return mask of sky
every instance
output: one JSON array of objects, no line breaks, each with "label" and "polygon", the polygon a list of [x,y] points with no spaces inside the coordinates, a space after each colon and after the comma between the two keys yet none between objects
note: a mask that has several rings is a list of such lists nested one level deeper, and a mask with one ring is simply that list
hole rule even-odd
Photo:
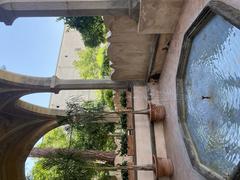
[{"label": "sky", "polygon": [[[45,18],[20,18],[15,20],[12,26],[7,26],[0,22],[0,67],[5,66],[8,71],[10,71],[22,74],[34,76],[41,76],[45,77],[52,76],[55,74],[56,65],[57,61],[63,33],[64,26],[62,21],[57,21],[56,18],[51,17]],[[23,100],[41,106],[48,107],[49,103],[50,93],[42,93],[41,94],[29,95],[24,97]]]},{"label": "sky", "polygon": [[[6,70],[22,74],[33,76],[41,76],[45,77],[52,76],[55,74],[56,65],[60,48],[63,33],[64,25],[62,21],[56,21],[56,18],[43,18],[22,18],[16,19],[12,26],[7,26],[0,22],[0,67],[5,66]],[[50,95],[49,93],[43,93],[39,94],[35,94],[24,96],[22,99],[28,102],[45,107],[48,107],[49,103]],[[26,174],[30,173],[35,161],[31,157],[26,161],[25,168]]]}]

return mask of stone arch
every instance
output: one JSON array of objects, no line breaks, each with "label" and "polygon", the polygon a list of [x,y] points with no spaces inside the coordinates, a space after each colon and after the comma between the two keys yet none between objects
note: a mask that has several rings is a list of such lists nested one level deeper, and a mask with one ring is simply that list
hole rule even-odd
[{"label": "stone arch", "polygon": [[[20,125],[13,129],[8,133],[6,134],[5,138],[0,141],[0,143],[4,145],[1,150],[0,160],[1,164],[1,179],[25,179],[24,164],[28,155],[36,142],[45,134],[51,130],[59,126],[56,119],[58,117],[54,113],[44,114],[38,114],[38,116],[42,118],[32,122],[24,124],[25,125]],[[32,107],[40,111],[44,111],[46,110],[39,107]],[[44,121],[44,117],[46,118]],[[30,105],[33,106],[35,105]]]},{"label": "stone arch", "polygon": [[27,157],[37,140],[49,131],[59,126],[57,122],[57,118],[65,115],[65,111],[63,110],[44,108],[20,100],[18,99],[24,95],[40,92],[53,92],[57,93],[58,91],[68,89],[68,90],[75,89],[109,89],[128,88],[131,82],[117,82],[109,80],[65,80],[59,79],[55,76],[51,78],[33,77],[22,75],[0,70],[0,124],[0,165],[1,163],[0,172],[0,179],[9,180],[15,179],[16,180],[21,180],[25,179],[24,164]]},{"label": "stone arch", "polygon": [[[25,180],[24,164],[27,157],[32,148],[39,138],[49,131],[58,126],[56,119],[59,116],[64,115],[64,111],[43,108],[18,100],[24,95],[42,92],[50,92],[57,93],[61,90],[101,89],[125,89],[132,85],[132,81],[117,81],[105,80],[101,81],[95,80],[68,80],[58,79],[56,76],[47,78],[27,76],[0,70],[0,134],[2,138],[0,138],[0,179],[7,180]],[[8,25],[11,25],[16,18],[21,17],[60,16],[89,16],[96,15],[131,16],[132,13],[137,16],[138,12],[138,0],[99,0],[93,1],[87,0],[81,1],[63,0],[51,1],[20,0],[0,0],[0,22],[3,22]]]}]

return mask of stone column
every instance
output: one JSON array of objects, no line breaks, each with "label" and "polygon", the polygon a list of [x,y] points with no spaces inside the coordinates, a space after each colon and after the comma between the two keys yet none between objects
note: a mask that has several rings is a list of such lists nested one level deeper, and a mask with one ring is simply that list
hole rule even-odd
[{"label": "stone column", "polygon": [[10,26],[17,17],[35,17],[54,16],[58,17],[59,16],[94,16],[113,15],[115,16],[128,15],[129,11],[129,8],[134,8],[137,4],[138,0],[0,0],[0,21]]},{"label": "stone column", "polygon": [[102,80],[101,80],[59,80],[55,87],[60,90],[75,90],[98,89],[125,89],[129,87],[133,84],[133,82],[123,81]]}]

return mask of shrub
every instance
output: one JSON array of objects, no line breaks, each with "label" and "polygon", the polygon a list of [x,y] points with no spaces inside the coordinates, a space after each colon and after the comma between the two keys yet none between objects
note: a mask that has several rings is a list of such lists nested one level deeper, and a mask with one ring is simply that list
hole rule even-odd
[{"label": "shrub", "polygon": [[120,98],[120,102],[121,106],[125,108],[127,105],[126,92],[127,91],[121,91]]},{"label": "shrub", "polygon": [[[122,179],[124,180],[128,180],[128,170],[126,170],[122,169],[121,171]],[[121,166],[127,166],[127,161],[124,161]]]},{"label": "shrub", "polygon": [[120,119],[121,128],[124,130],[128,129],[127,128],[127,114],[121,114]]},{"label": "shrub", "polygon": [[102,65],[101,70],[101,76],[103,77],[107,77],[111,75],[112,70],[110,66],[110,62],[109,58],[106,54],[106,52],[105,52]]},{"label": "shrub", "polygon": [[120,155],[123,156],[127,155],[127,147],[128,149],[127,140],[127,134],[126,131],[123,135],[122,133],[121,140],[121,144],[120,142],[121,146],[120,151]]},{"label": "shrub", "polygon": [[106,29],[101,16],[83,16],[79,17],[62,17],[58,19],[63,20],[66,25],[71,28],[78,30],[82,35],[82,36],[85,46],[92,47],[96,47],[105,42],[106,40]]},{"label": "shrub", "polygon": [[113,99],[113,94],[114,96],[113,91],[114,90],[105,90],[103,93],[103,97],[106,104],[111,110],[114,110],[115,109]]}]

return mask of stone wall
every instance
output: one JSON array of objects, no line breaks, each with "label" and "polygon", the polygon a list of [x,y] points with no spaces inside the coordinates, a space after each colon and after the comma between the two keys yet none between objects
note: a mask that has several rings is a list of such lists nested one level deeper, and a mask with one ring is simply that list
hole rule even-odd
[{"label": "stone wall", "polygon": [[132,19],[127,16],[120,16],[116,17],[110,16],[105,16],[104,20],[107,27],[110,31],[112,35],[107,39],[110,44],[108,51],[108,54],[112,63],[112,67],[115,69],[111,77],[112,80],[145,80],[148,72],[149,60],[155,47],[153,42],[154,42],[155,35],[149,35],[139,34],[137,28],[138,24]]},{"label": "stone wall", "polygon": [[181,13],[183,2],[185,0],[141,0],[140,7],[140,14],[138,28],[139,32],[145,34],[162,34],[173,33],[174,31],[179,18],[179,14]]}]

